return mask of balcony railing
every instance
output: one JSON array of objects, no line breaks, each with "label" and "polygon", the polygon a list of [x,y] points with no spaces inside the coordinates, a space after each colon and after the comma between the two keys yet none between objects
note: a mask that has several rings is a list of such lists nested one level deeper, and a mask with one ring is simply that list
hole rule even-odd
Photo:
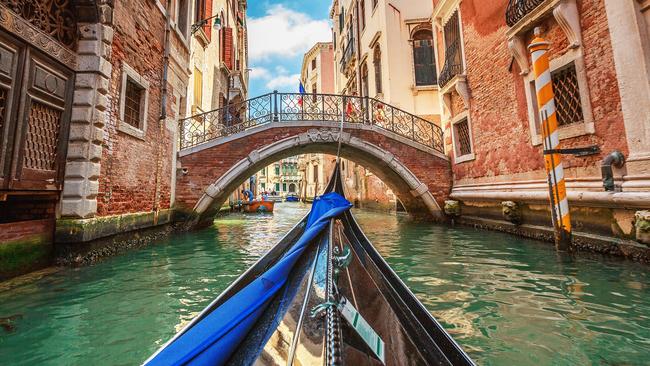
[{"label": "balcony railing", "polygon": [[520,21],[525,16],[536,8],[546,0],[509,0],[509,2],[506,11],[506,22],[508,26],[512,27]]},{"label": "balcony railing", "polygon": [[346,123],[356,123],[374,126],[401,136],[407,139],[444,153],[443,132],[440,127],[422,118],[373,98],[328,94],[303,94],[274,92],[208,112],[193,116],[179,121],[180,149],[186,149],[213,140],[229,136],[248,129],[273,122],[290,124],[294,122],[314,121],[339,122],[343,119]]},{"label": "balcony railing", "polygon": [[459,42],[454,42],[446,49],[445,54],[445,63],[443,68],[440,74],[438,79],[438,83],[441,88],[448,84],[455,76],[463,73],[463,68],[460,55]]}]

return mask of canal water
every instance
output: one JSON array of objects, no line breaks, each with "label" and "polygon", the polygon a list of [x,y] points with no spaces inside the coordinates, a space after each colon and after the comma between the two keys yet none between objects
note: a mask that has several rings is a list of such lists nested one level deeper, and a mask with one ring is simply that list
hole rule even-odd
[{"label": "canal water", "polygon": [[[357,216],[366,233],[396,271],[432,313],[480,365],[647,365],[650,361],[650,272],[646,266],[612,259],[582,256],[573,260],[555,253],[549,244],[516,238],[508,235],[465,228],[451,228],[413,222],[407,218],[357,211]],[[12,318],[11,326],[0,327],[0,365],[128,365],[139,364],[224,289],[306,213],[308,206],[284,203],[278,205],[274,215],[233,215],[217,220],[213,227],[199,232],[178,235],[152,246],[109,259],[88,267],[62,270],[15,286],[0,288],[0,318]]]}]

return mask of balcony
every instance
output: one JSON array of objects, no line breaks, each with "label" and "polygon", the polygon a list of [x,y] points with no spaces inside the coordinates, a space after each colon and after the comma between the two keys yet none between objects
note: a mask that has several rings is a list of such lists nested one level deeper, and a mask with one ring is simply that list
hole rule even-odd
[{"label": "balcony", "polygon": [[344,72],[350,64],[354,56],[355,47],[354,46],[355,42],[353,38],[350,38],[341,58],[341,72]]},{"label": "balcony", "polygon": [[516,24],[528,14],[530,13],[546,0],[509,0],[506,12],[506,22],[509,27],[512,27]]},{"label": "balcony", "polygon": [[460,54],[459,43],[454,41],[445,51],[445,63],[441,72],[438,79],[438,83],[441,88],[445,87],[454,77],[463,73],[463,68],[461,59]]}]

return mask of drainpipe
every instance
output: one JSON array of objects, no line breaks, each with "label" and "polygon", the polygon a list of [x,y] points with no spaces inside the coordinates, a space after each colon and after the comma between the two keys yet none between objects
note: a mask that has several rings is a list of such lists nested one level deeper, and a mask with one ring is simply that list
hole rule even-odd
[{"label": "drainpipe", "polygon": [[615,150],[604,158],[601,163],[601,170],[603,185],[605,191],[615,191],[615,186],[613,172],[613,167],[620,168],[624,166],[625,162],[625,158],[623,154],[619,151]]},{"label": "drainpipe", "polygon": [[[170,37],[171,23],[170,12],[172,0],[168,0],[167,3],[165,15],[166,19],[164,41],[164,45],[163,68],[161,84],[161,102],[160,107],[161,109],[159,121],[159,135],[163,137],[165,128],[167,115],[166,110],[167,106],[168,92],[167,84],[168,80],[169,56],[170,52]],[[154,213],[154,223],[157,224],[159,211],[162,179],[161,178],[163,147],[162,143],[158,147],[156,161],[155,184],[155,192],[153,209]]]}]

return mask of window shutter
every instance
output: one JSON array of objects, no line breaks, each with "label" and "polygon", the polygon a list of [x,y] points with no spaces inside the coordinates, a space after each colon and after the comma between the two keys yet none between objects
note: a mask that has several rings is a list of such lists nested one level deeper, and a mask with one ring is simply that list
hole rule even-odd
[{"label": "window shutter", "polygon": [[[212,1],[214,0],[205,0],[203,3],[204,8],[203,11],[204,18],[208,18],[208,17],[212,16]],[[208,41],[209,43],[211,40],[212,24],[209,20],[203,27],[203,30],[205,34]]]},{"label": "window shutter", "polygon": [[223,32],[223,44],[221,49],[222,51],[222,59],[227,67],[231,70],[233,69],[233,31],[231,27],[222,28]]},{"label": "window shutter", "polygon": [[434,69],[434,56],[431,41],[425,40],[415,41],[414,48],[414,62],[416,78],[416,85],[431,85],[435,84]]}]

